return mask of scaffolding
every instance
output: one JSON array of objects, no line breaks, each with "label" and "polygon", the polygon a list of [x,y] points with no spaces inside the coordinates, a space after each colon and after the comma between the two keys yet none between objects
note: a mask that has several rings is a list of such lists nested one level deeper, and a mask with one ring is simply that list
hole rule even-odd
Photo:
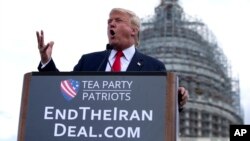
[{"label": "scaffolding", "polygon": [[162,0],[159,6],[155,8],[155,15],[153,16],[142,19],[142,29],[140,35],[141,44],[139,50],[164,62],[167,70],[176,72],[179,76],[180,80],[180,85],[184,86],[189,90],[190,100],[186,107],[186,109],[181,115],[180,122],[185,124],[180,124],[180,135],[183,137],[229,137],[229,124],[243,124],[243,113],[240,106],[240,101],[239,80],[231,78],[231,69],[225,55],[219,46],[215,37],[206,25],[201,21],[185,14],[182,8],[179,4],[177,0]]}]

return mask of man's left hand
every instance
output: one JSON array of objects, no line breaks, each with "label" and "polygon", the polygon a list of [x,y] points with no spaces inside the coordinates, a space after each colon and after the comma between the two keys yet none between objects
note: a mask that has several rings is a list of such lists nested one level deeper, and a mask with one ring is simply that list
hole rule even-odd
[{"label": "man's left hand", "polygon": [[187,90],[183,87],[179,87],[178,90],[178,98],[179,110],[182,110],[184,106],[187,102],[189,98],[189,94]]}]

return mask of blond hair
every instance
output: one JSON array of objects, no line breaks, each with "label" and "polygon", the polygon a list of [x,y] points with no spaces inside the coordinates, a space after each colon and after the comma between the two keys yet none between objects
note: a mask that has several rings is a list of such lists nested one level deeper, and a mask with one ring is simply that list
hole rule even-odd
[{"label": "blond hair", "polygon": [[120,8],[113,8],[110,13],[114,12],[118,11],[116,12],[121,12],[126,14],[130,17],[131,25],[133,25],[137,31],[137,36],[134,37],[135,41],[135,46],[139,46],[139,40],[140,36],[139,38],[140,28],[140,18],[132,11],[126,9]]}]

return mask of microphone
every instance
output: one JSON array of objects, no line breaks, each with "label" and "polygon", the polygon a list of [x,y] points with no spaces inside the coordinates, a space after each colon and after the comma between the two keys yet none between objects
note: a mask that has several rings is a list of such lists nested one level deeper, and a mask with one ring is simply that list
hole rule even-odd
[{"label": "microphone", "polygon": [[[109,54],[110,54],[110,53],[113,48],[113,46],[109,44],[107,44],[106,47],[106,51],[104,59],[102,61],[98,67],[97,71],[101,71],[100,70],[106,59],[108,59]],[[109,59],[108,62],[108,63],[111,69],[112,69],[111,65],[109,61]]]},{"label": "microphone", "polygon": [[[107,54],[110,54],[111,50],[115,48],[111,45],[109,44],[106,45],[106,51],[107,49],[109,53]],[[113,72],[113,69],[111,64],[109,60],[107,60],[108,62],[109,67],[111,68],[111,72]],[[113,31],[113,30],[112,29],[112,31]]]},{"label": "microphone", "polygon": [[114,47],[112,45],[108,44],[106,46],[106,50],[112,50]]}]

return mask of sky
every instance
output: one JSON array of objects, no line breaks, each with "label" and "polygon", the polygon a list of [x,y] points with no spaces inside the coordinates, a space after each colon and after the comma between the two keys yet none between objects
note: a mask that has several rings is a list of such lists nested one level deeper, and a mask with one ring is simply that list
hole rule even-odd
[{"label": "sky", "polygon": [[[0,95],[0,141],[15,141],[17,137],[19,115],[23,78],[24,74],[33,71],[37,71],[37,67],[40,60],[35,32],[40,30],[44,30],[45,38],[45,42],[54,41],[53,54],[53,58],[56,63],[58,68],[62,71],[71,71],[80,58],[82,54],[105,49],[107,41],[106,31],[108,14],[111,9],[115,7],[120,7],[132,10],[141,18],[154,14],[154,8],[159,4],[160,0],[66,0],[0,0],[0,79],[1,77],[0,86],[1,90]],[[250,9],[250,0],[180,0],[181,5],[187,14],[202,20],[216,36],[218,43],[227,57],[232,67],[233,76],[240,79],[241,102],[245,115],[245,124],[250,124],[250,110],[246,107],[250,107],[250,87],[248,82],[250,81],[250,67],[247,62],[250,58],[249,52],[250,48],[249,36],[250,30],[250,21],[249,17]]]}]

